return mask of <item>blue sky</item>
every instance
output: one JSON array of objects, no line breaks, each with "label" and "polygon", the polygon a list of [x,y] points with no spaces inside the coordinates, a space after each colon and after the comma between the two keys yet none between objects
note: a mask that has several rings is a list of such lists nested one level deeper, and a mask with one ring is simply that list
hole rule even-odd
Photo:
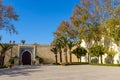
[{"label": "blue sky", "polygon": [[15,11],[19,16],[19,21],[15,22],[14,24],[19,33],[18,35],[13,34],[13,35],[8,34],[8,33],[3,30],[0,31],[0,33],[2,36],[2,42],[9,42],[10,40],[15,41],[17,42],[15,43],[20,43],[21,40],[26,40],[26,43],[29,44],[35,43],[42,44],[50,44],[53,39],[53,33],[59,25],[62,20],[66,20],[69,21],[69,19],[75,7],[75,4],[79,3],[80,0],[3,0],[4,4],[10,4],[14,6]]}]

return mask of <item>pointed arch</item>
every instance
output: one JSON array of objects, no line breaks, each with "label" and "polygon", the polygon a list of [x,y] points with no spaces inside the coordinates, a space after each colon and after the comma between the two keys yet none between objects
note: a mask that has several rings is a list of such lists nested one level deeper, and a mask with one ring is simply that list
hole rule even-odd
[{"label": "pointed arch", "polygon": [[31,52],[29,51],[24,51],[22,54],[22,64],[25,65],[31,65]]}]

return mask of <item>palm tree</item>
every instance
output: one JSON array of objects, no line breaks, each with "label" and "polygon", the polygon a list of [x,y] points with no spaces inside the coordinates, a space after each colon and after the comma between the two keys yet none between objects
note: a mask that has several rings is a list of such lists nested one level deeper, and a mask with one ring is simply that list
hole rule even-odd
[{"label": "palm tree", "polygon": [[58,50],[60,58],[60,63],[62,63],[62,45],[60,41],[58,40],[56,44],[56,46]]},{"label": "palm tree", "polygon": [[13,44],[15,44],[15,41],[13,41]]},{"label": "palm tree", "polygon": [[4,65],[5,54],[6,52],[7,51],[13,47],[9,44],[4,43],[6,44],[4,44],[0,43],[1,49],[2,47],[0,58],[0,65]]},{"label": "palm tree", "polygon": [[67,63],[68,63],[68,59],[67,54],[68,49],[67,48],[68,40],[66,35],[65,35],[60,38],[60,39],[62,46],[63,50],[64,49],[65,61]]},{"label": "palm tree", "polygon": [[[68,32],[69,27],[70,29],[70,24],[66,21],[62,21],[58,27],[56,31],[55,33],[54,31],[55,38],[58,38],[62,47],[64,50],[65,59],[66,63],[68,63],[67,54],[67,46]],[[60,51],[61,51],[61,50],[60,49]]]},{"label": "palm tree", "polygon": [[70,61],[71,64],[72,62],[72,52],[71,51],[74,45],[72,41],[70,40],[68,40],[68,44],[67,45],[69,49]]},{"label": "palm tree", "polygon": [[24,45],[26,41],[25,40],[21,40],[21,43]]},{"label": "palm tree", "polygon": [[51,46],[56,46],[56,47],[58,50],[60,59],[60,63],[62,63],[62,44],[59,38],[56,38],[52,41]]},{"label": "palm tree", "polygon": [[50,50],[54,53],[55,56],[56,64],[58,63],[57,58],[57,48],[55,47]]}]

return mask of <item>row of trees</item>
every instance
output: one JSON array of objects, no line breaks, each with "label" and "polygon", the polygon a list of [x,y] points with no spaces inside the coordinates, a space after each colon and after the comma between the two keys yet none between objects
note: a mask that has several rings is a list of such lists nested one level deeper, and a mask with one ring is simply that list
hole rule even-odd
[{"label": "row of trees", "polygon": [[[71,53],[72,48],[76,46],[76,50],[80,48],[82,46],[80,46],[83,41],[85,42],[86,49],[88,54],[87,56],[88,58],[88,62],[90,62],[90,57],[93,56],[101,57],[101,64],[102,62],[102,54],[103,56],[105,52],[106,53],[111,56],[114,57],[114,55],[110,52],[114,52],[115,53],[114,49],[111,51],[110,49],[112,44],[115,43],[119,48],[120,46],[120,1],[118,0],[80,0],[80,3],[76,5],[76,6],[72,15],[70,18],[70,22],[64,21],[61,22],[57,29],[54,33],[55,38],[54,39],[52,43],[52,44],[56,50],[56,55],[59,51],[60,57],[60,62],[62,62],[61,53],[62,55],[62,49],[63,49],[65,56],[66,62],[68,62],[67,56],[67,52],[69,48],[70,60],[70,62],[72,62],[72,58]],[[81,51],[78,53],[82,55],[82,51]],[[74,50],[73,53],[75,52]]]}]

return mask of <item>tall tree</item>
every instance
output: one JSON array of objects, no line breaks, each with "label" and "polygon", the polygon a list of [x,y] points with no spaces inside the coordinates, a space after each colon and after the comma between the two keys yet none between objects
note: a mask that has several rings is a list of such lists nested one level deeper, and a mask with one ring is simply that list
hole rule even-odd
[{"label": "tall tree", "polygon": [[120,42],[120,18],[111,18],[105,21],[105,25],[107,29],[107,30],[108,35],[107,33],[108,37],[112,38],[112,41],[118,45],[119,48]]},{"label": "tall tree", "polygon": [[[119,3],[120,1],[118,0],[81,0],[79,4],[77,5],[76,6],[76,7],[71,17],[71,20],[72,24],[77,32],[78,32],[79,37],[77,38],[83,39],[85,41],[87,49],[91,47],[93,42],[97,44],[101,44],[103,37],[106,42],[106,39],[111,39],[106,35],[107,31],[109,33],[111,33],[109,29],[106,27],[106,23],[103,23],[109,20],[107,19],[111,18],[116,18],[114,19],[118,18],[120,21],[120,8]],[[117,40],[114,41],[117,42]],[[107,41],[108,43],[110,42],[108,41]],[[119,33],[118,30],[117,32]]]},{"label": "tall tree", "polygon": [[72,62],[72,51],[71,51],[74,46],[74,42],[70,40],[68,40],[68,44],[67,45],[69,49],[70,61],[71,64]]},{"label": "tall tree", "polygon": [[9,5],[3,5],[3,1],[1,0],[0,1],[0,30],[4,29],[10,33],[17,33],[17,32],[13,24],[12,23],[13,21],[17,21],[18,20],[18,16],[14,11],[14,10],[13,6]]},{"label": "tall tree", "polygon": [[58,39],[57,38],[56,48],[57,46],[60,58],[60,63],[62,63],[62,44],[60,40]]},{"label": "tall tree", "polygon": [[64,21],[62,21],[60,25],[58,27],[56,31],[57,32],[54,32],[55,37],[59,39],[60,42],[62,47],[64,50],[65,60],[67,64],[68,62],[67,53],[68,49],[67,48],[68,39],[69,39],[68,33],[69,27],[70,27],[68,22]]},{"label": "tall tree", "polygon": [[[3,5],[3,0],[0,0],[0,30],[5,30],[11,34],[12,33],[16,33],[17,34],[18,33],[15,28],[15,27],[12,22],[15,21],[19,20],[18,19],[18,16],[15,12],[13,6],[9,5]],[[12,47],[8,44],[0,44],[0,45],[2,48],[0,57],[1,61],[0,59],[0,65],[3,65],[4,64],[5,52],[11,48]]]},{"label": "tall tree", "polygon": [[64,54],[66,63],[68,63],[68,58],[67,54],[68,48],[67,49],[68,41],[67,36],[63,35],[65,36],[62,36],[60,39],[61,44],[62,42],[62,47],[64,50]]},{"label": "tall tree", "polygon": [[5,54],[8,50],[12,48],[13,47],[9,44],[4,43],[6,44],[4,44],[0,43],[0,45],[2,49],[1,48],[0,60],[0,65],[4,65]]},{"label": "tall tree", "polygon": [[54,47],[50,50],[54,53],[55,56],[56,64],[58,63],[57,56],[57,49],[58,48]]},{"label": "tall tree", "polygon": [[95,56],[98,57],[98,61],[99,60],[99,56],[100,56],[101,64],[103,64],[102,58],[103,60],[102,56],[104,55],[105,51],[105,49],[103,45],[99,45],[95,44],[93,46],[89,48],[89,52],[91,56]]},{"label": "tall tree", "polygon": [[60,38],[55,38],[51,44],[52,46],[56,46],[56,47],[58,50],[60,59],[60,63],[62,63],[62,41],[61,43]]}]

